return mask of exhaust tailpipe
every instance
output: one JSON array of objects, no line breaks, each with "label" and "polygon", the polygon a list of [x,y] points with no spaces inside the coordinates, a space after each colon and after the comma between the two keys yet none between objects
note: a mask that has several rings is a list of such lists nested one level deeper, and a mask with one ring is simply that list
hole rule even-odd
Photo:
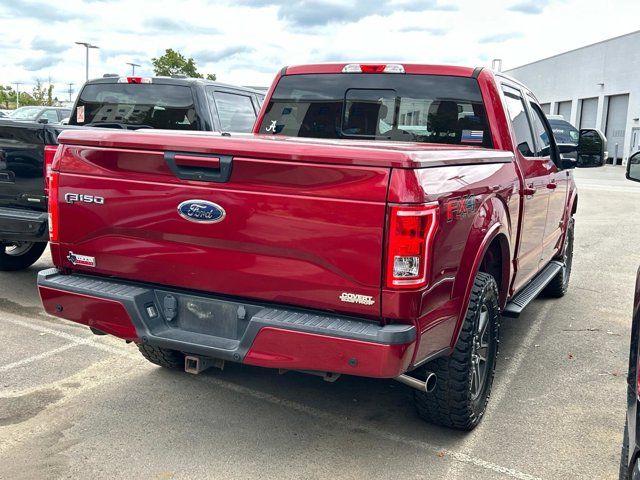
[{"label": "exhaust tailpipe", "polygon": [[403,374],[394,379],[402,383],[411,387],[419,390],[428,393],[432,392],[436,386],[437,378],[436,374],[432,372],[426,372],[425,380],[421,380],[411,376]]}]

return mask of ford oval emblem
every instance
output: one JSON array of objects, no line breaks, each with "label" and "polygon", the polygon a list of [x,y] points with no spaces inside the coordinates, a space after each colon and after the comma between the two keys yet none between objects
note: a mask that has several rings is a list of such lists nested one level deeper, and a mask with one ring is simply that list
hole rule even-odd
[{"label": "ford oval emblem", "polygon": [[177,209],[180,216],[190,221],[201,223],[216,223],[221,221],[225,218],[226,214],[225,210],[221,206],[209,201],[203,200],[188,200],[179,204]]}]

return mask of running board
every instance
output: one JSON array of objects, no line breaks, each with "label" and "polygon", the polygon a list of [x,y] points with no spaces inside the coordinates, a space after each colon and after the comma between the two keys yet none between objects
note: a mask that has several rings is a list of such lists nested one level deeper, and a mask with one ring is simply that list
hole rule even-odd
[{"label": "running board", "polygon": [[538,275],[507,304],[502,314],[503,316],[517,318],[526,306],[539,295],[542,291],[558,273],[563,267],[562,263],[558,261],[551,261]]}]

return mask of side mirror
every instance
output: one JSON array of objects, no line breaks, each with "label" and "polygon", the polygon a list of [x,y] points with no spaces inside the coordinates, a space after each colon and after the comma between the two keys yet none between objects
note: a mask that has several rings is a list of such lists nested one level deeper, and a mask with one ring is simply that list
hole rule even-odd
[{"label": "side mirror", "polygon": [[603,133],[596,129],[581,129],[580,132],[577,150],[577,167],[600,167],[604,165],[606,161],[606,138]]},{"label": "side mirror", "polygon": [[39,119],[38,119],[37,123],[44,124],[48,124],[48,119],[46,118],[41,118]]},{"label": "side mirror", "polygon": [[626,178],[633,181],[640,182],[640,152],[637,152],[628,159],[627,165]]},{"label": "side mirror", "polygon": [[578,145],[574,144],[557,144],[560,155],[560,168],[564,170],[576,168],[577,164],[578,152]]}]

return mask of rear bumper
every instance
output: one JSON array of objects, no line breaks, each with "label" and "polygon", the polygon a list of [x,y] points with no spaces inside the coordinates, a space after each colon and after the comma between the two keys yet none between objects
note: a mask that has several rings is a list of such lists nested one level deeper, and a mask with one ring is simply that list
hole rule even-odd
[{"label": "rear bumper", "polygon": [[38,273],[38,286],[45,310],[50,314],[87,325],[124,339],[195,354],[270,368],[324,371],[371,377],[392,378],[408,370],[415,347],[416,331],[412,325],[380,325],[370,321],[239,300],[168,289],[158,286],[119,281],[84,275],[62,275],[54,268]]},{"label": "rear bumper", "polygon": [[44,242],[48,241],[48,214],[44,212],[15,208],[0,207],[0,241],[25,241]]}]

